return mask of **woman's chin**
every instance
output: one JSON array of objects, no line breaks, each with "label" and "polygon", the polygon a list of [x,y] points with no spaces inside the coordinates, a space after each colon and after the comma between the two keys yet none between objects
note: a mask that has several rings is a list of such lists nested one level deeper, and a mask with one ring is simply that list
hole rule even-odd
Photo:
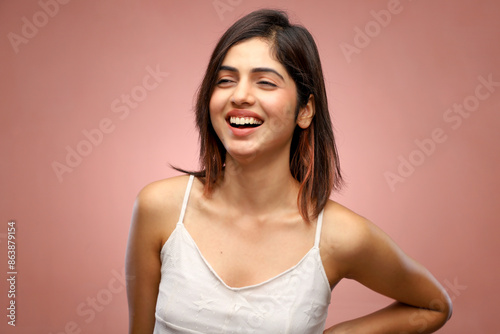
[{"label": "woman's chin", "polygon": [[257,143],[239,143],[236,145],[232,145],[226,148],[226,156],[227,154],[226,160],[231,159],[237,164],[250,164],[255,161],[263,154],[262,149],[258,147]]},{"label": "woman's chin", "polygon": [[255,150],[230,150],[232,151],[227,151],[227,154],[233,161],[234,162],[238,164],[250,164],[254,161],[255,161],[258,156],[258,152]]}]

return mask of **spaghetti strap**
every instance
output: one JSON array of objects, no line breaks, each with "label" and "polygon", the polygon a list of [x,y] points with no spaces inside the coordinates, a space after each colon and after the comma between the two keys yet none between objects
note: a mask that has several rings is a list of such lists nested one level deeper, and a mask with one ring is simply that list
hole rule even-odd
[{"label": "spaghetti strap", "polygon": [[188,183],[186,189],[183,201],[181,212],[178,223],[182,224],[183,222],[184,217],[188,201],[191,188],[193,183],[194,177],[194,175],[190,175]]},{"label": "spaghetti strap", "polygon": [[317,226],[315,240],[314,247],[317,248],[319,247],[320,238],[321,234],[322,224],[324,209],[319,213],[317,220]]}]

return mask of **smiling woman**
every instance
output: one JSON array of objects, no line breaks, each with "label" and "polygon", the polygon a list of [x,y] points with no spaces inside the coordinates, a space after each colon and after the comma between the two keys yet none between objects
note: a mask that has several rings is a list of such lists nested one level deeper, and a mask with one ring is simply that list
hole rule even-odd
[{"label": "smiling woman", "polygon": [[[139,193],[134,210],[126,258],[127,286],[129,305],[130,333],[374,333],[422,333],[421,321],[426,322],[425,333],[433,332],[442,326],[451,315],[451,304],[447,293],[425,268],[411,259],[384,233],[369,221],[328,198],[331,192],[339,188],[342,182],[319,57],[314,40],[305,28],[290,24],[285,13],[271,10],[259,10],[240,19],[222,36],[212,55],[199,92],[196,107],[196,118],[200,136],[200,171],[150,184]],[[353,278],[368,287],[395,300],[393,304],[375,313],[324,329],[332,288],[343,278]]]}]

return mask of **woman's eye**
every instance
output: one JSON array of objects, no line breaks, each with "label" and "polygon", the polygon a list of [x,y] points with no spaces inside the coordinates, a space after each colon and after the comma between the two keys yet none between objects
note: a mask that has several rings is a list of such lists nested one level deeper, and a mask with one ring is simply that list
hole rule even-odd
[{"label": "woman's eye", "polygon": [[277,85],[271,82],[267,81],[259,81],[258,84],[260,84],[272,87],[277,87]]},{"label": "woman's eye", "polygon": [[222,85],[227,84],[232,82],[231,80],[227,79],[220,79],[219,81],[218,79],[217,85]]}]

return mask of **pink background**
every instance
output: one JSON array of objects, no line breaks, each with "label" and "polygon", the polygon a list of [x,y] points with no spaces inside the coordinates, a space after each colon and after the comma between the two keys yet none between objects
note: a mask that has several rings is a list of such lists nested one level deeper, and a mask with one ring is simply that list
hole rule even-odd
[{"label": "pink background", "polygon": [[[0,250],[6,254],[7,221],[17,220],[17,315],[15,328],[7,325],[6,255],[1,254],[0,329],[1,333],[125,333],[127,326],[126,294],[123,285],[124,256],[133,201],[138,191],[149,182],[177,174],[167,164],[190,168],[197,167],[197,138],[192,111],[194,95],[216,40],[234,20],[256,8],[271,6],[289,10],[291,17],[306,26],[315,37],[320,50],[343,170],[348,183],[343,192],[332,197],[375,222],[398,242],[406,252],[428,267],[448,290],[454,302],[454,317],[439,333],[498,333],[499,256],[498,234],[500,115],[500,86],[478,88],[481,99],[474,97],[481,78],[500,82],[500,4],[493,0],[401,1],[397,7],[394,0],[348,1],[266,1],[222,0],[189,1],[87,0],[59,4],[54,0],[0,1],[0,133],[1,139],[0,182]],[[375,310],[389,301],[348,280],[335,287],[327,325]],[[66,161],[69,148],[86,154],[69,167]],[[472,111],[464,117],[447,110],[463,103]],[[398,165],[402,176],[390,187],[386,173],[398,174]],[[120,101],[125,94],[132,95],[133,109]],[[58,177],[52,164],[66,165],[67,170]],[[162,71],[156,80],[148,75],[148,69]],[[84,131],[94,134],[93,145],[87,140]],[[358,53],[344,54],[347,43]],[[369,34],[363,38],[358,31],[367,29]]]}]

